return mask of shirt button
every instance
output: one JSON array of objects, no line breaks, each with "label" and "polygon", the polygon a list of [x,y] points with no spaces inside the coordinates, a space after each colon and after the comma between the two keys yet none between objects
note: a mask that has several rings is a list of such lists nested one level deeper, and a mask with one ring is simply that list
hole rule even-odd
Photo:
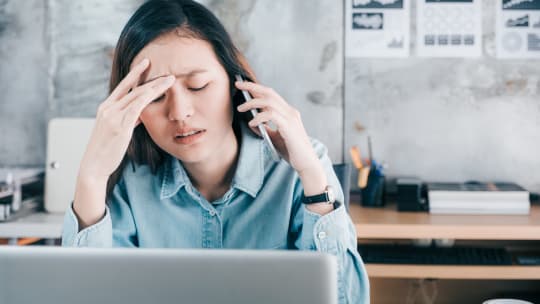
[{"label": "shirt button", "polygon": [[216,211],[212,210],[209,211],[209,212],[211,216],[215,216],[216,215]]},{"label": "shirt button", "polygon": [[326,232],[322,231],[318,233],[318,237],[319,239],[323,239],[326,238]]}]

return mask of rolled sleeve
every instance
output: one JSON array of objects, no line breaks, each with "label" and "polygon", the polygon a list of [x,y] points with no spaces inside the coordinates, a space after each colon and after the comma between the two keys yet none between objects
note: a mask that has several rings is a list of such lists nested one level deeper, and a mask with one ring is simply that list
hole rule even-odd
[{"label": "rolled sleeve", "polygon": [[304,206],[304,214],[303,229],[305,230],[301,237],[301,245],[303,250],[315,250],[331,254],[337,257],[338,265],[338,291],[340,304],[349,303],[369,303],[369,283],[366,271],[363,263],[358,253],[355,229],[349,216],[342,203],[337,209],[325,215],[320,215],[309,210]]},{"label": "rolled sleeve", "polygon": [[108,202],[105,206],[105,215],[99,222],[80,231],[77,217],[71,205],[66,214],[64,220],[64,226],[62,241],[62,246],[81,247],[138,247],[137,232],[132,212],[127,197],[122,178],[113,190]]},{"label": "rolled sleeve", "polygon": [[342,243],[348,247],[354,244],[347,244],[343,238],[348,232],[345,228],[340,226],[340,223],[346,222],[347,215],[343,212],[344,208],[341,206],[329,213],[322,216],[309,210],[304,205],[304,222],[305,228],[312,227],[307,231],[312,231],[312,233],[306,233],[306,237],[310,236],[317,249],[326,252],[334,254],[334,255],[338,253],[338,243]]},{"label": "rolled sleeve", "polygon": [[112,223],[109,208],[106,206],[105,214],[101,220],[95,224],[87,227],[79,232],[79,222],[71,205],[65,215],[62,236],[62,246],[69,247],[112,247]]},{"label": "rolled sleeve", "polygon": [[320,215],[309,210],[300,202],[303,191],[301,183],[297,181],[294,200],[296,208],[296,212],[293,232],[296,232],[297,238],[295,243],[296,249],[318,251],[336,256],[338,264],[338,292],[340,304],[353,303],[370,303],[369,282],[365,267],[357,249],[357,237],[355,228],[343,202],[344,196],[340,183],[334,171],[325,146],[316,140],[312,140],[313,147],[319,157],[327,175],[329,185],[334,188],[338,207],[334,210],[324,215]]}]

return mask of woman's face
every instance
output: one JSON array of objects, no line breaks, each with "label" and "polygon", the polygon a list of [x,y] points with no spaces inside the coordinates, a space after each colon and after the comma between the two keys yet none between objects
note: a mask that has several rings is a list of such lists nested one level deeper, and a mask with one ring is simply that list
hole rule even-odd
[{"label": "woman's face", "polygon": [[233,141],[234,133],[232,127],[232,108],[229,87],[229,80],[225,70],[218,60],[210,44],[204,40],[182,37],[173,32],[160,37],[146,46],[141,51],[133,60],[132,67],[146,57],[150,60],[150,67],[141,77],[140,84],[144,83],[157,77],[168,75],[176,75],[176,81],[173,85],[163,96],[149,104],[143,111],[140,118],[152,139],[160,148],[184,162],[193,163],[205,160],[213,153],[218,153]]}]

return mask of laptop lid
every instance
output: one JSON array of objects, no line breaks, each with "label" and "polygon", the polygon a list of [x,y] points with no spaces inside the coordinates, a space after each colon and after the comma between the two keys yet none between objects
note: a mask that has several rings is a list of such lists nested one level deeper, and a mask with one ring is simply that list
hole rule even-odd
[{"label": "laptop lid", "polygon": [[230,304],[247,303],[268,304],[272,303],[319,304],[337,303],[337,270],[335,256],[316,252],[293,251],[215,250],[187,249],[118,249],[39,247],[0,247],[0,303],[22,304],[27,303],[54,304],[59,303],[116,303],[145,304],[149,303]]}]

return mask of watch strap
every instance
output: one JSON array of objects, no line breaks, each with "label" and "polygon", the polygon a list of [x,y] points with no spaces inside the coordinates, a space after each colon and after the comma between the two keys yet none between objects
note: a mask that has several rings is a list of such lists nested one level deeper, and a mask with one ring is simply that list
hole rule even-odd
[{"label": "watch strap", "polygon": [[310,196],[307,196],[303,195],[302,198],[302,202],[305,204],[326,203],[330,204],[334,203],[335,199],[333,189],[329,184],[325,189],[323,193]]},{"label": "watch strap", "polygon": [[307,204],[322,203],[326,202],[326,203],[330,202],[330,199],[327,192],[326,191],[323,193],[311,196],[307,196],[303,195],[302,199],[302,203]]}]

